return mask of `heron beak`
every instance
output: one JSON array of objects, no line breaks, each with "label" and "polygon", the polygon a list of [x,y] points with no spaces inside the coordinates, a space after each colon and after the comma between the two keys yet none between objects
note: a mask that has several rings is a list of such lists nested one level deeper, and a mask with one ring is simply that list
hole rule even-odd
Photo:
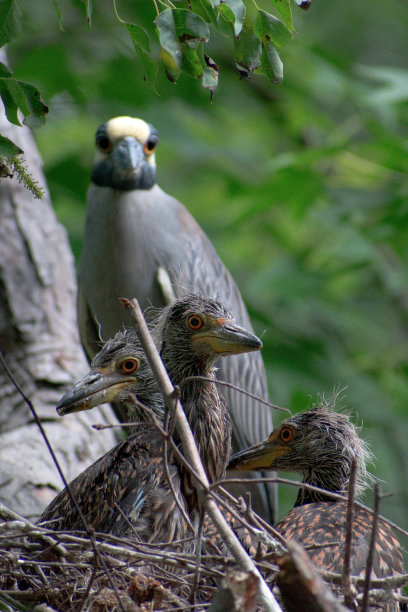
[{"label": "heron beak", "polygon": [[136,138],[128,136],[122,139],[116,144],[112,154],[115,167],[117,171],[123,173],[124,175],[137,173],[140,167],[145,161],[143,147]]},{"label": "heron beak", "polygon": [[214,325],[209,329],[200,330],[194,334],[193,339],[195,342],[208,344],[214,352],[222,356],[230,354],[236,354],[260,350],[263,346],[261,340],[253,334],[228,319],[217,319]]},{"label": "heron beak", "polygon": [[272,469],[276,468],[275,461],[291,450],[287,446],[280,445],[279,440],[271,439],[271,435],[268,439],[247,449],[234,454],[231,458],[227,469],[232,470],[251,470]]},{"label": "heron beak", "polygon": [[115,372],[91,371],[69,391],[61,398],[56,408],[59,415],[63,416],[70,413],[88,410],[96,406],[113,401],[117,398],[119,392],[128,387],[135,384],[136,377],[126,377],[122,374]]}]

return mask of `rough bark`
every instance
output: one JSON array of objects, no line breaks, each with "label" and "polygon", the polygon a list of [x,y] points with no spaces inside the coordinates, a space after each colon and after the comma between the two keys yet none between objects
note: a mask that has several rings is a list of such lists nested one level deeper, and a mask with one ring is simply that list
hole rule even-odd
[{"label": "rough bark", "polygon": [[[44,199],[38,200],[14,178],[3,178],[0,184],[0,348],[15,379],[33,403],[43,421],[66,478],[70,479],[116,443],[112,429],[96,433],[90,424],[107,420],[116,421],[108,406],[103,410],[60,418],[56,415],[55,406],[62,394],[89,369],[79,341],[76,319],[76,285],[73,259],[65,231],[56,219],[45,184],[40,157],[29,129],[9,124],[2,110],[0,114],[0,132],[23,148],[29,171],[45,191]],[[17,512],[29,516],[40,513],[62,484],[37,427],[33,422],[28,408],[0,366],[0,499]]]}]

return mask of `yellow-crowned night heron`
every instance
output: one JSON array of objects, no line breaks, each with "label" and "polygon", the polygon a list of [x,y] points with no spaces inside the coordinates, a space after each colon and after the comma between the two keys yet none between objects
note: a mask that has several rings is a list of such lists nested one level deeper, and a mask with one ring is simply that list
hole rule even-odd
[{"label": "yellow-crowned night heron", "polygon": [[[99,349],[99,342],[112,336],[131,320],[118,301],[119,297],[137,297],[143,310],[149,306],[163,306],[187,289],[205,295],[216,296],[237,318],[245,328],[251,330],[250,320],[237,286],[216,253],[207,237],[183,205],[163,191],[156,183],[155,151],[159,138],[157,130],[142,120],[129,117],[117,117],[101,125],[96,132],[96,153],[87,200],[87,215],[80,267],[78,308],[81,339],[91,359]],[[253,444],[272,428],[272,416],[269,408],[230,389],[222,389],[231,411],[233,426],[233,447],[238,450]],[[242,387],[267,400],[267,387],[264,367],[260,353],[251,355],[243,354],[234,361],[221,362],[218,377]],[[251,488],[254,508],[264,516],[271,518],[276,500],[275,486],[269,485],[255,485]],[[122,421],[127,418],[117,403],[118,416]]]},{"label": "yellow-crowned night heron", "polygon": [[[356,494],[360,494],[367,484],[366,461],[371,455],[366,445],[360,438],[348,415],[336,412],[326,404],[322,403],[302,413],[289,418],[273,431],[266,440],[233,456],[228,468],[254,470],[267,469],[280,470],[300,473],[305,483],[336,493],[347,493],[352,461],[356,460]],[[335,501],[324,493],[300,488],[294,508],[276,525],[276,529],[287,539],[295,539],[307,547],[311,547],[308,552],[316,565],[320,568],[338,573],[342,573],[344,556],[347,501]],[[372,579],[403,573],[402,553],[398,540],[389,525],[380,519],[378,529],[373,564]],[[352,532],[351,559],[351,575],[364,576],[371,532],[372,514],[364,509],[356,506]],[[400,609],[395,601],[374,609],[394,611]]]}]

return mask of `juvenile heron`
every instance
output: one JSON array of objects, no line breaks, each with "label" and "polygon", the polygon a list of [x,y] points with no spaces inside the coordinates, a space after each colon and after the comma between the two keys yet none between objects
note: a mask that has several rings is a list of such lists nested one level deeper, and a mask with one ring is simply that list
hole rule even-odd
[{"label": "juvenile heron", "polygon": [[[184,206],[161,189],[156,183],[155,151],[159,141],[159,134],[154,127],[140,119],[128,117],[116,117],[101,125],[96,132],[96,154],[87,197],[87,212],[79,275],[78,314],[81,339],[88,355],[91,359],[99,349],[100,338],[108,338],[133,321],[118,301],[118,297],[137,297],[143,310],[148,306],[163,307],[186,289],[205,295],[215,295],[237,318],[246,329],[252,330],[248,314],[236,284],[215,251],[210,241]],[[237,450],[245,448],[260,439],[264,432],[272,430],[272,414],[269,408],[231,389],[222,389],[230,408],[233,425],[233,447]],[[260,353],[244,354],[221,363],[217,377],[242,387],[262,399],[268,399],[265,370]],[[252,487],[254,508],[261,514],[271,520],[276,499],[275,486],[257,484]],[[118,403],[116,407],[120,421],[127,420]]]},{"label": "juvenile heron", "polygon": [[[260,470],[269,469],[296,472],[302,475],[303,482],[331,492],[345,494],[347,490],[352,462],[356,459],[356,494],[360,494],[367,484],[366,462],[371,455],[348,415],[336,412],[322,403],[304,412],[289,418],[273,431],[266,440],[233,456],[228,469]],[[287,539],[295,539],[307,547],[312,547],[308,551],[313,561],[319,568],[338,573],[342,573],[344,550],[347,501],[335,501],[323,492],[316,492],[300,487],[294,508],[276,525],[276,529]],[[403,565],[401,547],[392,529],[381,518],[378,524],[377,539],[374,556],[372,579],[403,573]],[[372,513],[356,506],[353,524],[351,554],[351,575],[364,576],[372,523]],[[399,610],[395,602],[388,607],[377,607],[384,610]]]},{"label": "juvenile heron", "polygon": [[[259,349],[263,346],[258,338],[238,325],[227,309],[214,300],[189,295],[176,301],[164,310],[158,323],[162,339],[161,355],[173,384],[181,385],[181,401],[196,441],[208,477],[211,482],[223,477],[230,453],[231,425],[223,397],[218,393],[216,384],[209,381],[195,380],[182,384],[186,376],[204,376],[215,380],[214,363],[218,357]],[[140,539],[147,541],[168,542],[186,538],[187,524],[169,486],[163,462],[163,440],[159,431],[143,428],[115,447],[76,478],[70,486],[84,514],[94,530],[122,535],[135,531]],[[163,413],[163,403],[134,331],[128,330],[118,334],[109,342],[95,359],[92,371],[63,397],[57,408],[61,415],[90,408],[106,401],[126,400],[132,411],[135,403],[133,395],[147,404],[159,418]],[[198,518],[198,501],[189,470],[178,459],[176,454],[170,450],[168,464],[173,487],[184,511],[188,514],[194,524]],[[45,510],[40,521],[49,521],[49,527],[56,529],[83,529],[83,524],[65,488]],[[180,443],[175,433],[173,439]]]}]

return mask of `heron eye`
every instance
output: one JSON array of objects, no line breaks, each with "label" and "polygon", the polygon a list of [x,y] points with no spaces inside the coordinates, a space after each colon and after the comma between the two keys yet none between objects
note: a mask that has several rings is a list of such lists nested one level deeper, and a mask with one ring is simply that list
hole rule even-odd
[{"label": "heron eye", "polygon": [[138,370],[140,363],[138,359],[134,358],[125,358],[121,363],[120,365],[120,369],[123,373],[130,374]]},{"label": "heron eye", "polygon": [[144,150],[147,155],[149,155],[153,153],[156,148],[158,143],[157,140],[153,139],[148,139],[144,145]]},{"label": "heron eye", "polygon": [[286,426],[281,429],[279,436],[282,442],[289,442],[292,440],[293,436],[293,431],[290,427]]},{"label": "heron eye", "polygon": [[98,147],[102,152],[107,153],[111,151],[112,147],[112,143],[110,139],[106,136],[102,135],[98,135],[100,136],[97,136],[96,143]]},{"label": "heron eye", "polygon": [[203,321],[201,317],[195,314],[189,316],[187,321],[188,323],[189,328],[193,330],[197,330],[201,328],[203,325]]}]

